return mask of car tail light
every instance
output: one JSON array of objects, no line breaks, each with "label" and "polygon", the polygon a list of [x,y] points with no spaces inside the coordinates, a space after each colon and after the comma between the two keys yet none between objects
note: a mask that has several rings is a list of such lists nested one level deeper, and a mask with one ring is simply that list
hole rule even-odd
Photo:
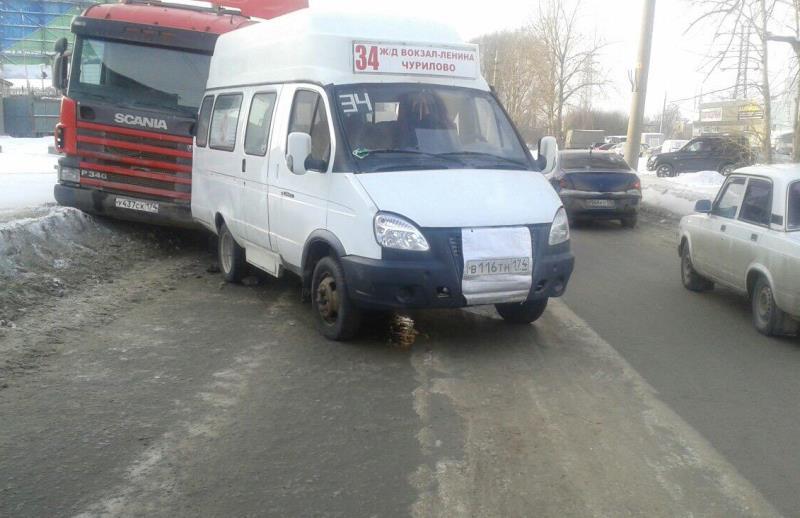
[{"label": "car tail light", "polygon": [[641,182],[639,178],[637,177],[630,185],[629,189],[640,190],[641,190]]}]

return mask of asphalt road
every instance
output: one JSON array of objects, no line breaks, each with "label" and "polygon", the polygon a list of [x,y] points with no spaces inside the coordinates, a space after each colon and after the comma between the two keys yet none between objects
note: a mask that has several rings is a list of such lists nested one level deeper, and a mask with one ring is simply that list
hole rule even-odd
[{"label": "asphalt road", "polygon": [[674,223],[664,223],[647,217],[634,231],[624,230],[614,223],[600,223],[573,229],[573,247],[579,262],[564,301],[620,353],[658,391],[658,396],[706,438],[786,516],[800,516],[800,492],[796,489],[800,476],[800,339],[769,339],[756,332],[751,323],[748,301],[728,290],[717,288],[713,292],[698,294],[687,291],[681,286]]},{"label": "asphalt road", "polygon": [[[409,314],[410,320],[372,321],[360,339],[346,345],[327,342],[315,332],[309,307],[299,302],[299,287],[295,279],[265,279],[253,286],[225,285],[218,274],[206,272],[213,255],[198,245],[139,262],[16,320],[14,329],[0,328],[0,516],[706,516],[770,516],[794,510],[787,487],[798,480],[790,434],[797,384],[788,377],[798,352],[797,343],[763,341],[750,329],[743,304],[722,293],[697,296],[683,292],[674,275],[677,263],[669,231],[647,222],[633,232],[609,225],[575,231],[578,271],[565,301],[554,301],[535,326],[508,326],[489,308]],[[759,479],[759,470],[772,467],[778,474]]]}]

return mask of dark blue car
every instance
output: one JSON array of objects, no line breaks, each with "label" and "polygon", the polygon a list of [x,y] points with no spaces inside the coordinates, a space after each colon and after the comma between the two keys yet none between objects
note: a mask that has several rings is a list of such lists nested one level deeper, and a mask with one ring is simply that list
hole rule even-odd
[{"label": "dark blue car", "polygon": [[621,156],[615,153],[589,150],[566,150],[560,152],[558,168],[548,178],[558,193],[571,220],[606,219],[619,219],[624,227],[631,228],[636,225],[641,197],[641,184],[638,175],[632,170]]}]

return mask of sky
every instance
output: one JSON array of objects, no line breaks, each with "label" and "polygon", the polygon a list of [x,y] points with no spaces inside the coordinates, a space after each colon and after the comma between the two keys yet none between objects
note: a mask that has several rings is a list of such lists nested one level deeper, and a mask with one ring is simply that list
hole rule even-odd
[{"label": "sky", "polygon": [[[647,94],[646,113],[651,115],[660,112],[665,96],[668,102],[678,101],[683,115],[692,118],[696,105],[695,100],[699,94],[730,86],[733,79],[730,75],[718,74],[706,80],[706,71],[703,67],[713,28],[707,26],[685,32],[695,16],[687,0],[657,0],[649,82]],[[609,87],[597,94],[593,104],[598,108],[629,111],[631,99],[628,73],[636,65],[644,0],[582,0],[579,21],[582,31],[589,36],[595,34],[607,44],[600,58],[601,65],[606,71]],[[464,38],[468,40],[492,32],[517,28],[534,20],[538,2],[534,0],[494,0],[487,2],[456,0],[405,0],[398,2],[383,0],[310,0],[311,5],[351,12],[371,12],[390,15],[396,13],[440,19],[454,26]],[[785,65],[790,54],[789,45],[774,43],[770,55],[775,78],[785,76]]]}]

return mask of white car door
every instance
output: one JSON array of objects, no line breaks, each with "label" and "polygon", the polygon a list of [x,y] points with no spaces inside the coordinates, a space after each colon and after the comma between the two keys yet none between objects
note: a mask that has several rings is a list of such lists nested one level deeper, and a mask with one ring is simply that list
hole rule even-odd
[{"label": "white car door", "polygon": [[240,242],[244,237],[244,229],[241,223],[241,195],[244,185],[244,179],[240,170],[241,145],[237,146],[240,116],[244,95],[240,92],[228,92],[217,95],[212,113],[209,135],[209,151],[205,161],[208,170],[210,195],[215,199],[212,210],[222,214],[229,229]]},{"label": "white car door", "polygon": [[[273,241],[284,261],[296,267],[301,265],[302,252],[307,239],[314,230],[326,228],[330,172],[335,143],[330,122],[330,109],[323,89],[311,84],[284,88],[280,107],[282,111],[276,120],[283,122],[275,125],[273,139],[279,139],[279,144],[274,145],[270,160],[272,173],[270,189],[270,230]],[[312,138],[311,159],[325,165],[318,170],[310,170],[301,175],[295,174],[289,169],[285,158],[287,138],[290,132],[307,132]]]},{"label": "white car door", "polygon": [[208,148],[208,135],[212,110],[214,103],[214,95],[207,95],[203,100],[198,118],[193,155],[192,178],[192,215],[210,227],[214,224],[213,202],[212,193],[210,187],[208,164],[211,152]]},{"label": "white car door", "polygon": [[746,178],[739,176],[728,178],[722,187],[707,218],[703,218],[696,230],[696,234],[692,240],[692,260],[697,266],[698,271],[716,280],[725,282],[725,271],[730,269],[726,264],[730,242],[728,234],[728,225],[735,220],[744,192]]},{"label": "white car door", "polygon": [[268,190],[270,161],[268,154],[273,116],[279,90],[272,88],[256,88],[252,94],[246,120],[243,147],[242,169],[244,177],[244,184],[241,204],[245,236],[250,243],[269,250],[273,250],[269,233],[269,194]]},{"label": "white car door", "polygon": [[725,281],[739,290],[746,290],[746,276],[748,268],[758,260],[766,266],[765,256],[767,252],[765,248],[765,237],[771,232],[770,227],[772,212],[772,200],[773,184],[768,179],[751,177],[748,181],[742,204],[737,219],[730,222],[728,226],[728,232],[730,240],[729,265]]}]

